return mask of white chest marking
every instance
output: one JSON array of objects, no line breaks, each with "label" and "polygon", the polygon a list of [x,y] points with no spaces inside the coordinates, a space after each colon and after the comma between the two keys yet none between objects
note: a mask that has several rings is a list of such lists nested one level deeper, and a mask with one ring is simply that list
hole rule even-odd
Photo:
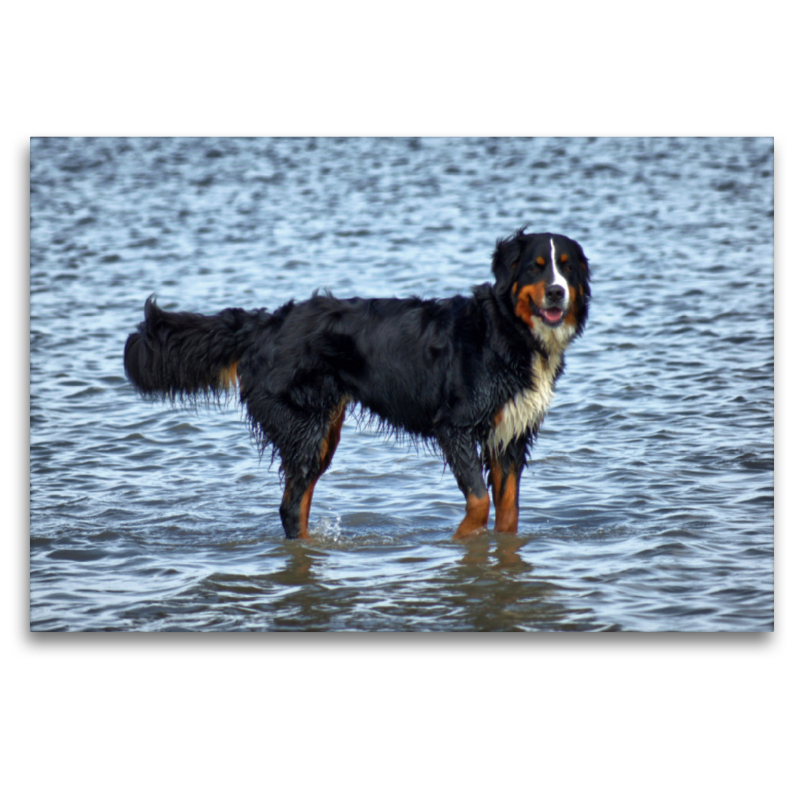
[{"label": "white chest marking", "polygon": [[511,441],[525,435],[530,431],[538,429],[552,401],[556,373],[561,363],[561,354],[553,355],[548,359],[539,353],[534,353],[532,357],[532,375],[531,386],[519,392],[501,408],[497,424],[490,434],[488,444],[491,451],[498,452],[504,450]]}]

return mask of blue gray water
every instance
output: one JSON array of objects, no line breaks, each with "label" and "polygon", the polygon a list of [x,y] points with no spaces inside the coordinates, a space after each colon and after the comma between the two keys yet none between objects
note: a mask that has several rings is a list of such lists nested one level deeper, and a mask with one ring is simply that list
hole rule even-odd
[{"label": "blue gray water", "polygon": [[[31,497],[30,614],[32,630],[599,631],[764,631],[773,627],[773,151],[771,139],[33,139],[31,145]],[[152,291],[165,308],[212,312],[231,305],[270,308],[325,287],[340,296],[447,296],[488,280],[493,242],[526,222],[533,231],[561,232],[581,241],[594,270],[594,302],[587,331],[568,353],[567,366],[522,484],[520,534],[453,543],[450,538],[462,514],[463,498],[439,458],[347,420],[334,463],[316,488],[309,543],[284,541],[277,510],[281,492],[277,468],[258,456],[237,403],[191,409],[142,401],[124,379],[121,351]]]}]

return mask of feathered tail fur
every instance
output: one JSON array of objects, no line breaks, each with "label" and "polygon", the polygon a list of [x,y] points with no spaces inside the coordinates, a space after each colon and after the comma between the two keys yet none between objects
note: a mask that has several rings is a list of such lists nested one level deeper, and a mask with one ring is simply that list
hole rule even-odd
[{"label": "feathered tail fur", "polygon": [[161,310],[151,296],[145,303],[145,319],[127,340],[124,353],[125,372],[135,387],[145,396],[160,396],[171,400],[188,399],[199,394],[217,396],[236,387],[238,382],[237,366],[239,359],[254,335],[258,320],[264,312],[251,312],[238,308],[230,308],[212,316],[186,312],[175,313]]}]

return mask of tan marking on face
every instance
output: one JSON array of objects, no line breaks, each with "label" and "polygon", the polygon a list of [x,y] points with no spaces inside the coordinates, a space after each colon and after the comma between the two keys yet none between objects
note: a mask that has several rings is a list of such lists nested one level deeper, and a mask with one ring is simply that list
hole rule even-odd
[{"label": "tan marking on face", "polygon": [[546,285],[544,281],[524,286],[520,291],[514,313],[530,327],[533,325],[534,317],[534,313],[531,304],[532,302],[538,308],[542,307],[544,303]]},{"label": "tan marking on face", "polygon": [[516,295],[518,283],[516,281],[512,286],[512,293]]},{"label": "tan marking on face", "polygon": [[546,263],[545,259],[540,256],[536,258],[536,263],[540,266],[544,266]]},{"label": "tan marking on face", "polygon": [[561,263],[566,263],[568,260],[568,256],[565,252],[565,254],[562,254],[560,258]]}]

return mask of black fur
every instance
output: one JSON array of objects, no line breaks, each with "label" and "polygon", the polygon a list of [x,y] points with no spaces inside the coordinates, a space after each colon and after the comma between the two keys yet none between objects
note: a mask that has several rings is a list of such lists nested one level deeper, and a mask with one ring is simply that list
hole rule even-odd
[{"label": "black fur", "polygon": [[554,270],[537,265],[554,240],[570,261],[563,266],[572,296],[565,318],[578,336],[586,323],[590,295],[588,263],[579,245],[566,237],[548,234],[525,234],[523,230],[497,243],[492,265],[496,283],[477,286],[470,295],[439,300],[338,298],[316,294],[303,303],[290,302],[275,311],[227,309],[213,316],[162,311],[150,298],[145,305],[145,319],[126,342],[124,361],[129,380],[145,395],[179,399],[218,395],[237,385],[257,440],[279,456],[286,483],[280,514],[288,537],[305,536],[313,486],[332,460],[347,403],[356,403],[388,427],[434,443],[441,450],[467,500],[467,514],[456,535],[466,535],[485,526],[489,502],[483,478],[484,465],[490,472],[499,529],[516,530],[520,475],[539,423],[532,424],[512,442],[493,443],[491,437],[507,402],[534,385],[534,355],[559,358],[555,379],[562,371],[561,352],[554,354],[546,323],[536,315],[528,325],[533,300],[519,298],[525,287],[552,283]]}]

